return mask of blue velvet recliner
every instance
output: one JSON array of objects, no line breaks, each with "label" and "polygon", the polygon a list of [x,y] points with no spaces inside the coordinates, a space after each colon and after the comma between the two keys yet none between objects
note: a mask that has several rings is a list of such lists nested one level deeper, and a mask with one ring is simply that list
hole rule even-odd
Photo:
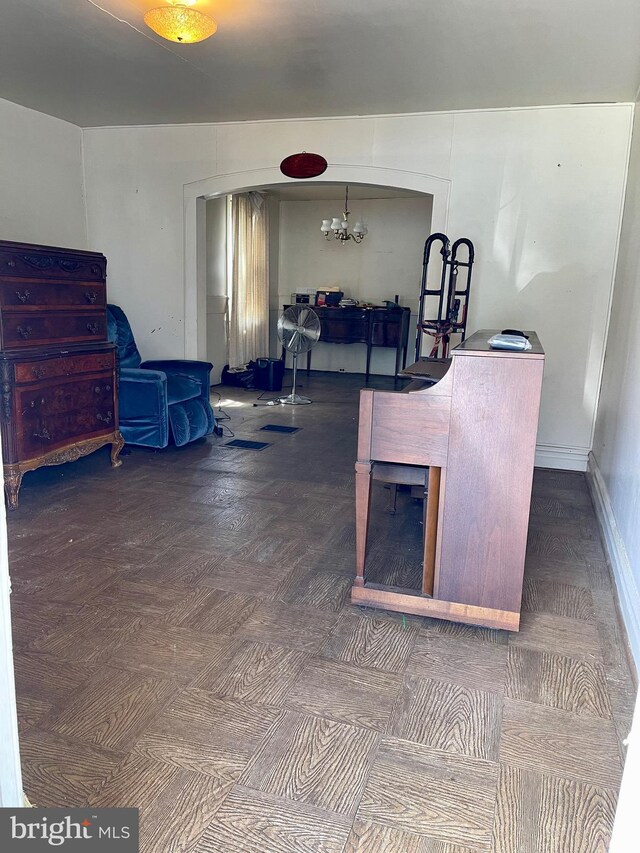
[{"label": "blue velvet recliner", "polygon": [[142,361],[126,316],[119,306],[107,305],[108,337],[117,347],[119,358],[119,427],[126,443],[157,448],[165,448],[171,438],[178,447],[216,431],[215,417],[209,400],[211,362],[180,360]]}]

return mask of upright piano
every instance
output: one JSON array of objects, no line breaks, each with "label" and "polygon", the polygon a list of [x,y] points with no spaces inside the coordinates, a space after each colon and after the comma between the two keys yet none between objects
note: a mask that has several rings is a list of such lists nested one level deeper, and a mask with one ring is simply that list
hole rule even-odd
[{"label": "upright piano", "polygon": [[[521,352],[491,349],[487,341],[497,330],[480,330],[451,351],[451,358],[433,363],[425,359],[406,369],[412,381],[403,391],[361,390],[356,471],[356,573],[351,598],[354,604],[515,631],[519,629],[522,588],[544,358],[544,352],[535,332],[526,332],[532,349]],[[373,478],[412,483],[416,472],[424,471],[425,492],[423,568],[421,590],[385,586],[367,581],[366,550]],[[388,476],[376,477],[378,470],[386,471]]]}]

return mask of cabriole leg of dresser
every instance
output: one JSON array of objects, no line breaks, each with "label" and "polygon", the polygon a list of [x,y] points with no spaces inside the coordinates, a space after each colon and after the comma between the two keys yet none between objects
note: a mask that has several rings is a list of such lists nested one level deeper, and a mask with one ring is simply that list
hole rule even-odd
[{"label": "cabriole leg of dresser", "polygon": [[117,431],[111,444],[111,461],[112,467],[118,467],[122,465],[122,461],[118,458],[124,446],[125,442],[123,437],[119,431]]},{"label": "cabriole leg of dresser", "polygon": [[13,510],[18,508],[18,496],[22,480],[23,474],[22,472],[5,468],[4,479],[5,492],[9,509]]}]

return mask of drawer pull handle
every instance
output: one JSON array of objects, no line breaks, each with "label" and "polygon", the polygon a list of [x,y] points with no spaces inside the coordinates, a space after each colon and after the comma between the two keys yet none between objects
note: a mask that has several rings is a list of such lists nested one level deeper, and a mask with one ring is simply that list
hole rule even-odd
[{"label": "drawer pull handle", "polygon": [[32,372],[35,377],[39,379],[41,379],[46,375],[46,371],[44,368],[38,367],[32,367]]},{"label": "drawer pull handle", "polygon": [[90,304],[94,304],[97,301],[98,295],[96,292],[92,292],[86,291],[84,295],[86,299]]},{"label": "drawer pull handle", "polygon": [[98,334],[99,329],[99,325],[96,323],[87,323],[86,327],[89,332],[94,335]]},{"label": "drawer pull handle", "polygon": [[42,397],[40,399],[34,400],[31,401],[30,406],[31,408],[35,408],[36,405],[44,405],[45,403],[45,399],[46,398]]},{"label": "drawer pull handle", "polygon": [[107,384],[103,386],[97,385],[94,387],[94,391],[97,395],[98,394],[105,392],[110,392],[111,390],[111,385]]},{"label": "drawer pull handle", "polygon": [[27,290],[25,290],[23,294],[18,290],[17,289],[16,294],[16,295],[19,301],[24,304],[25,303],[29,300],[31,293]]},{"label": "drawer pull handle", "polygon": [[113,416],[111,411],[109,411],[105,416],[101,413],[97,413],[96,418],[100,421],[102,421],[108,424],[111,423]]},{"label": "drawer pull handle", "polygon": [[37,432],[33,433],[33,437],[37,438],[41,438],[47,440],[51,440],[52,437],[48,431],[46,427],[45,426],[40,433]]},{"label": "drawer pull handle", "polygon": [[31,326],[18,326],[17,329],[18,332],[23,339],[28,339],[33,331]]}]

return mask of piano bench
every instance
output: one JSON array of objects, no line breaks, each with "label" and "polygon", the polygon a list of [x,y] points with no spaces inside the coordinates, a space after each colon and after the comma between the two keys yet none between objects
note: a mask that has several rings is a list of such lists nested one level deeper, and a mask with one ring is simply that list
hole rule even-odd
[{"label": "piano bench", "polygon": [[413,497],[424,497],[427,491],[428,477],[429,468],[424,466],[379,462],[373,462],[372,471],[372,479],[390,485],[389,506],[389,512],[394,515],[396,511],[397,491],[397,485],[406,485],[411,487]]}]

